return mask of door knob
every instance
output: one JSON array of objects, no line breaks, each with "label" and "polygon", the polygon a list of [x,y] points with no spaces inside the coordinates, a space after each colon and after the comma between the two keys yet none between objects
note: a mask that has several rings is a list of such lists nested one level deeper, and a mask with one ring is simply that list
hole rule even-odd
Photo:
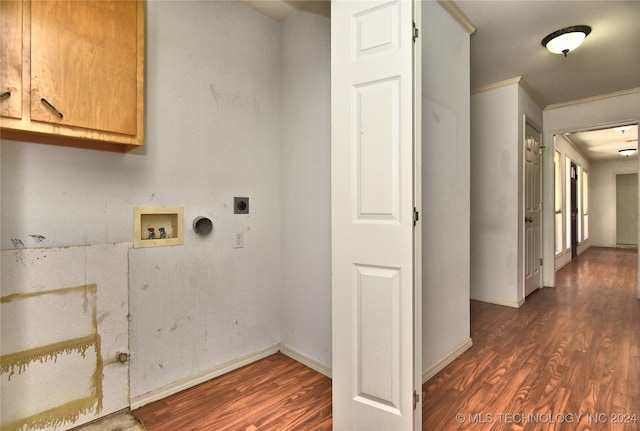
[{"label": "door knob", "polygon": [[529,218],[525,218],[525,222],[533,223],[531,222],[533,222],[533,218],[531,217],[527,217]]}]

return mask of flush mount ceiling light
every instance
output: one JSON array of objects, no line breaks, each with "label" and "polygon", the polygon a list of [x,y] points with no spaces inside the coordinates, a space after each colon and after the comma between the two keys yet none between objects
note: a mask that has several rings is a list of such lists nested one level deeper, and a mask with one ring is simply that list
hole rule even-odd
[{"label": "flush mount ceiling light", "polygon": [[578,25],[565,28],[556,31],[546,36],[541,43],[545,47],[551,52],[557,54],[562,54],[566,57],[567,53],[577,48],[591,31],[591,27],[583,25]]},{"label": "flush mount ceiling light", "polygon": [[620,155],[627,157],[634,155],[637,151],[637,150],[633,148],[628,148],[630,149],[623,149],[619,150]]}]

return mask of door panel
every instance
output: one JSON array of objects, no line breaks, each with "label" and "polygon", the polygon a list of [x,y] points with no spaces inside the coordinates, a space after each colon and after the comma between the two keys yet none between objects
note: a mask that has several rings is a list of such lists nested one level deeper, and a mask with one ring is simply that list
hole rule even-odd
[{"label": "door panel", "polygon": [[411,430],[420,425],[420,408],[414,411],[413,398],[416,380],[415,321],[420,327],[420,315],[414,310],[414,195],[413,80],[412,1],[375,2],[333,1],[332,6],[332,250],[333,429],[338,430]]},{"label": "door panel", "polygon": [[525,244],[525,296],[530,294],[541,286],[541,213],[541,133],[528,123],[525,123],[525,142],[524,146],[525,162],[525,218],[524,222]]},{"label": "door panel", "polygon": [[399,148],[398,120],[399,112],[393,110],[400,100],[399,91],[400,85],[398,77],[387,81],[368,83],[355,87],[356,108],[355,113],[356,129],[368,132],[355,135],[356,189],[354,206],[359,221],[398,222],[399,208],[399,180],[398,176]]},{"label": "door panel", "polygon": [[134,1],[107,2],[103,1],[34,1],[31,5],[31,116],[33,120],[81,127],[130,135],[137,134],[137,7]]},{"label": "door panel", "polygon": [[355,265],[357,276],[357,293],[356,306],[357,310],[355,339],[357,372],[356,397],[357,401],[400,415],[400,378],[398,374],[401,348],[400,343],[401,339],[399,315],[400,269],[359,265]]},{"label": "door panel", "polygon": [[22,47],[23,5],[21,1],[10,1],[2,0],[0,4],[0,95],[0,115],[2,116],[20,119],[22,115]]}]

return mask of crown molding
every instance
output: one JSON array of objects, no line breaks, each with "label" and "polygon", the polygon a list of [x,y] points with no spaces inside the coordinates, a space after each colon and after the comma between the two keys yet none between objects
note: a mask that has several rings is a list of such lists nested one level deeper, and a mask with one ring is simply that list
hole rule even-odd
[{"label": "crown molding", "polygon": [[636,94],[640,92],[640,87],[634,88],[605,94],[601,95],[584,98],[566,102],[564,102],[548,105],[545,108],[545,110],[549,110],[561,108],[595,101],[602,100],[610,98]]},{"label": "crown molding", "polygon": [[513,78],[495,83],[486,85],[472,90],[470,94],[475,94],[513,85],[517,85],[524,90],[531,99],[543,110],[544,104],[537,94],[521,75]]},{"label": "crown molding", "polygon": [[469,35],[473,34],[476,30],[475,26],[454,1],[450,0],[437,0],[437,3],[459,24]]},{"label": "crown molding", "polygon": [[490,84],[476,88],[471,90],[471,93],[474,94],[480,93],[492,90],[503,87],[512,86],[510,85],[518,84],[523,77],[519,76],[514,78]]}]

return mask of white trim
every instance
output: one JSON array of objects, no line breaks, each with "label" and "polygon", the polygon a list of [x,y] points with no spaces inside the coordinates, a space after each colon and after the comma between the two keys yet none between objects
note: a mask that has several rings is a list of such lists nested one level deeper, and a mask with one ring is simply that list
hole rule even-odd
[{"label": "white trim", "polygon": [[[475,94],[484,92],[516,84],[524,91],[542,111],[544,107],[544,104],[540,98],[530,85],[526,81],[521,75],[516,77],[495,83],[485,85],[477,88],[471,89],[471,94]],[[542,134],[542,127],[536,127],[541,131],[540,133]]]},{"label": "white trim", "polygon": [[[566,265],[571,262],[571,258],[570,253],[566,253],[568,249],[564,249],[562,252],[556,255],[555,264],[555,268],[556,272]],[[564,234],[564,228],[563,231],[563,243],[565,239]],[[564,221],[564,216],[563,218],[563,223]]]},{"label": "white trim", "polygon": [[485,85],[477,88],[471,89],[471,94],[475,94],[496,89],[499,88],[508,86],[516,84],[519,84],[522,78],[523,77],[520,76],[494,83]]},{"label": "white trim", "polygon": [[422,382],[423,384],[428,380],[434,376],[457,358],[463,353],[474,345],[470,337],[467,339],[453,350],[446,355],[432,366],[423,371],[422,376]]},{"label": "white trim", "polygon": [[471,36],[476,30],[476,27],[466,15],[453,0],[437,0],[437,3]]},{"label": "white trim", "polygon": [[262,349],[239,357],[219,365],[215,367],[185,378],[130,399],[130,409],[134,410],[152,402],[157,401],[181,391],[185,390],[257,361],[278,352],[278,351],[296,361],[301,363],[319,373],[331,378],[331,368],[326,366],[315,360],[302,354],[301,353],[282,344],[275,344]]},{"label": "white trim", "polygon": [[522,298],[516,301],[499,298],[476,294],[472,291],[470,294],[470,299],[473,300],[484,302],[516,308],[521,307],[524,303],[526,299]]},{"label": "white trim", "polygon": [[606,94],[589,97],[566,102],[564,102],[548,105],[545,108],[545,110],[549,110],[581,104],[605,99],[609,98],[622,96],[634,94],[640,92],[640,87],[639,87]]},{"label": "white trim", "polygon": [[164,398],[186,389],[190,388],[224,374],[237,369],[261,359],[278,352],[280,347],[278,343],[259,350],[246,354],[212,368],[176,381],[170,384],[166,385],[130,399],[130,409],[134,410],[147,404]]},{"label": "white trim", "polygon": [[280,344],[279,349],[281,353],[302,364],[327,377],[332,378],[332,372],[331,368],[326,366],[315,360],[287,346]]}]

